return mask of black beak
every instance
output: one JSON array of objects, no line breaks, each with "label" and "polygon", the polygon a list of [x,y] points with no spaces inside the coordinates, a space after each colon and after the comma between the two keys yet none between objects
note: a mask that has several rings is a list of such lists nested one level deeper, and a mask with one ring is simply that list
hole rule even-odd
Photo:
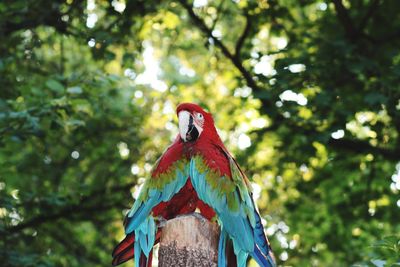
[{"label": "black beak", "polygon": [[189,121],[188,130],[186,134],[186,140],[189,141],[195,141],[199,137],[199,133],[197,129],[193,123],[193,118],[194,117],[190,116]]}]

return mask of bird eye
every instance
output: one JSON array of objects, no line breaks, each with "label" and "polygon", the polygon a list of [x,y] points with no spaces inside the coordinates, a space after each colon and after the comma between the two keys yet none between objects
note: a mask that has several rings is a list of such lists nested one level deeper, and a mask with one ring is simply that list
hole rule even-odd
[{"label": "bird eye", "polygon": [[198,113],[196,115],[197,119],[203,120],[202,119],[204,118],[203,115],[204,114]]}]

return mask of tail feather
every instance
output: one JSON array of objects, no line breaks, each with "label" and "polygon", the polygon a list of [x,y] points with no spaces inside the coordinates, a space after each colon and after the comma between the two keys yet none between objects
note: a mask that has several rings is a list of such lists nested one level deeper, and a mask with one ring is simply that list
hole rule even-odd
[{"label": "tail feather", "polygon": [[[125,262],[133,258],[134,256],[134,249],[130,247],[128,247],[120,254],[116,256],[113,260],[112,265],[115,266],[116,266]],[[141,253],[139,263],[139,267],[151,267],[152,265],[152,250],[149,255],[149,259],[148,257],[147,259],[144,253]]]},{"label": "tail feather", "polygon": [[254,236],[256,244],[255,244],[253,253],[251,253],[251,256],[257,261],[260,266],[267,267],[272,267],[276,266],[275,259],[273,255],[271,247],[267,238],[264,232],[264,228],[262,224],[260,216],[257,211],[258,210],[254,210],[254,212],[256,223],[254,230]]},{"label": "tail feather", "polygon": [[[113,260],[112,261],[112,265],[115,266],[119,265],[133,258],[134,258],[134,247],[135,237],[134,232],[133,232],[129,234],[117,245],[112,253]],[[152,265],[152,249],[149,253],[149,255],[147,259],[145,255],[146,254],[142,253],[141,253],[139,262],[140,262],[139,266],[142,267],[151,267]],[[155,243],[156,245],[159,241],[161,236],[161,232],[162,231],[158,230],[155,237]]]},{"label": "tail feather", "polygon": [[261,222],[261,220],[260,216],[256,210],[254,210],[255,220],[256,218],[256,224],[254,230],[254,235],[256,243],[261,251],[265,254],[269,254],[268,253],[270,249],[269,243],[266,237],[264,232],[264,228]]},{"label": "tail feather", "polygon": [[133,247],[133,245],[135,238],[134,233],[130,233],[132,234],[129,234],[115,247],[112,253],[113,258],[114,257],[122,253],[125,249],[129,247]]},{"label": "tail feather", "polygon": [[130,233],[132,234],[129,234],[117,245],[112,253],[113,260],[112,261],[112,266],[116,266],[125,262],[134,257],[134,252],[133,245],[135,240],[135,236],[134,233]]},{"label": "tail feather", "polygon": [[[145,254],[143,253],[142,252],[140,258],[139,263],[139,267],[144,267],[151,266],[151,264],[152,258],[148,257],[150,258],[146,258]],[[151,251],[152,253],[152,250]]]},{"label": "tail feather", "polygon": [[225,267],[227,266],[226,251],[226,246],[228,235],[223,229],[221,229],[220,236],[219,244],[218,249],[218,266],[221,267]]},{"label": "tail feather", "polygon": [[151,250],[149,254],[149,257],[147,259],[147,265],[144,266],[151,267],[152,267],[152,260],[153,254],[153,250]]},{"label": "tail feather", "polygon": [[254,250],[251,254],[251,255],[261,267],[276,267],[275,260],[273,255],[270,250],[266,256],[262,251],[261,251],[257,245],[256,245]]},{"label": "tail feather", "polygon": [[134,249],[129,247],[123,251],[119,254],[113,258],[112,265],[115,266],[116,266],[125,262],[129,260],[134,257]]}]

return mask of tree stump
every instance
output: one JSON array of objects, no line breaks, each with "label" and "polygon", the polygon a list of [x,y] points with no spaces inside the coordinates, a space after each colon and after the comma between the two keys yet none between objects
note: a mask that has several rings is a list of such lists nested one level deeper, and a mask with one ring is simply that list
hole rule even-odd
[{"label": "tree stump", "polygon": [[167,221],[162,231],[159,252],[159,266],[162,267],[192,267],[217,267],[218,257],[219,225],[210,222],[199,214],[191,214],[189,215],[181,216],[171,220]]}]

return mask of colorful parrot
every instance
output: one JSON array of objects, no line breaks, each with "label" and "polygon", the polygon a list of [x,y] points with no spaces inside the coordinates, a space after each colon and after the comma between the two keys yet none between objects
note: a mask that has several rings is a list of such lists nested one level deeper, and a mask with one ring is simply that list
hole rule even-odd
[{"label": "colorful parrot", "polygon": [[271,248],[264,232],[261,220],[251,195],[251,187],[249,181],[234,159],[224,146],[216,130],[212,116],[196,104],[184,103],[177,107],[177,113],[179,124],[179,133],[174,141],[157,161],[150,178],[145,181],[139,195],[132,208],[125,217],[124,224],[126,236],[113,251],[113,259],[112,264],[116,266],[134,257],[135,267],[142,267],[151,266],[153,246],[159,242],[162,228],[158,228],[160,221],[171,219],[179,215],[193,213],[197,209],[208,220],[216,220],[221,227],[218,251],[218,267],[233,266],[229,251],[234,251],[234,263],[239,267],[246,266],[248,256],[252,256],[261,267],[274,267],[275,263]]}]

